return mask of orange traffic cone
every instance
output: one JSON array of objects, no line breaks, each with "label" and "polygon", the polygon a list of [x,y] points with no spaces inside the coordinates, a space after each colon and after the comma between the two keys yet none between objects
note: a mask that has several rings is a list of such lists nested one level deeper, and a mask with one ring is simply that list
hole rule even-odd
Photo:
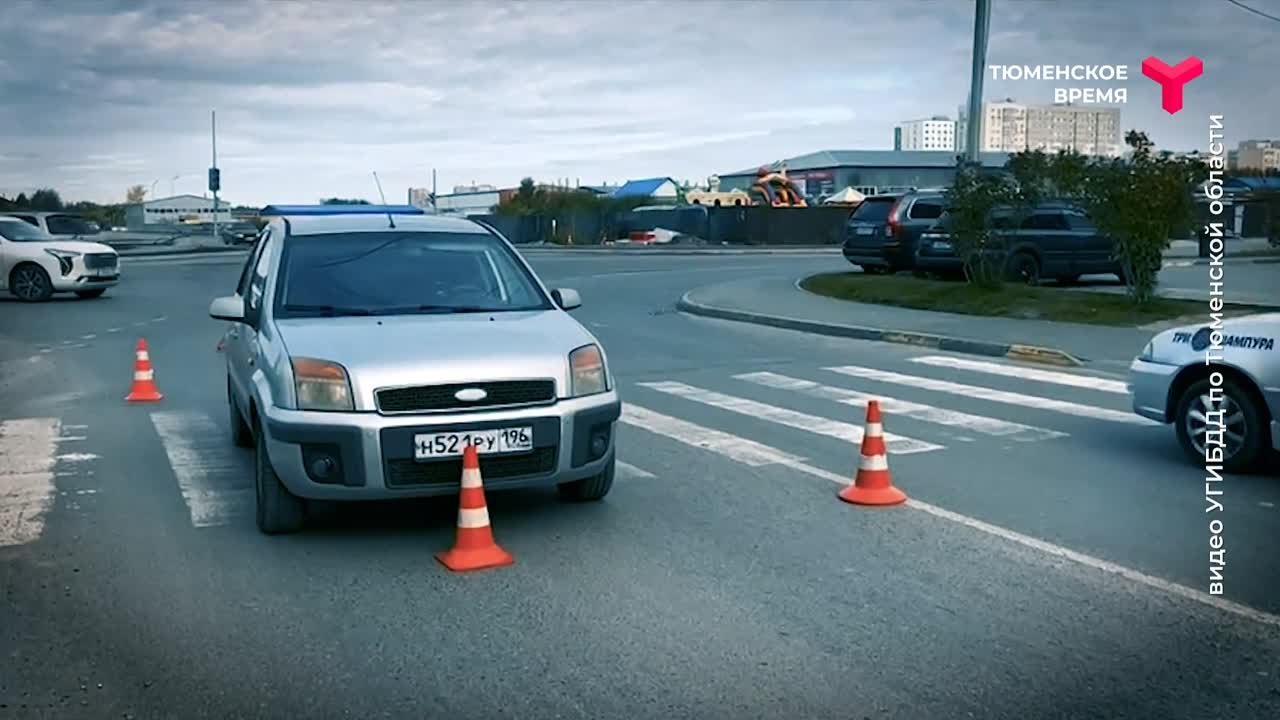
[{"label": "orange traffic cone", "polygon": [[135,364],[133,380],[131,391],[125,399],[129,402],[153,402],[161,400],[163,396],[158,390],[154,381],[154,372],[150,362],[148,349],[145,340],[140,338],[137,344],[135,355]]},{"label": "orange traffic cone", "polygon": [[895,505],[907,501],[905,493],[893,486],[887,460],[887,451],[883,436],[883,430],[878,400],[870,400],[867,406],[864,437],[861,446],[859,466],[853,483],[837,494],[845,502],[863,505]]},{"label": "orange traffic cone", "polygon": [[492,532],[483,487],[476,447],[468,445],[464,452],[455,546],[448,551],[436,554],[437,559],[449,569],[455,571],[470,571],[509,565],[515,562],[512,556],[495,543]]}]

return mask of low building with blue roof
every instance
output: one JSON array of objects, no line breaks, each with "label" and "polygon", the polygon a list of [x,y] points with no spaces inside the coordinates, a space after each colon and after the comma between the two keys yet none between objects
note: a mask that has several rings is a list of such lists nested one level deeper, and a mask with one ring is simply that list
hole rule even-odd
[{"label": "low building with blue roof", "polygon": [[660,177],[628,181],[613,191],[612,197],[617,199],[632,198],[650,198],[656,200],[670,202],[676,202],[679,197],[679,187],[675,180],[669,177]]}]

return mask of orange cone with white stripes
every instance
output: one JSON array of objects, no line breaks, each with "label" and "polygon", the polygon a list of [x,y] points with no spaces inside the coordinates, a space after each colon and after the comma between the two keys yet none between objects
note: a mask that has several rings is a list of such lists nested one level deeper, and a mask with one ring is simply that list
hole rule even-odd
[{"label": "orange cone with white stripes", "polygon": [[163,396],[158,390],[154,381],[154,372],[151,364],[147,345],[144,339],[139,338],[135,353],[135,363],[131,391],[125,399],[129,402],[153,402],[161,400]]},{"label": "orange cone with white stripes", "polygon": [[469,445],[464,451],[455,546],[448,551],[436,554],[437,559],[448,568],[454,572],[477,570],[510,565],[515,562],[512,556],[495,543],[490,524],[476,447]]},{"label": "orange cone with white stripes", "polygon": [[870,400],[867,406],[864,437],[861,446],[859,466],[853,483],[839,493],[840,499],[854,504],[879,506],[901,504],[907,500],[905,493],[893,486],[887,460],[887,450],[883,436],[883,429],[878,400]]}]

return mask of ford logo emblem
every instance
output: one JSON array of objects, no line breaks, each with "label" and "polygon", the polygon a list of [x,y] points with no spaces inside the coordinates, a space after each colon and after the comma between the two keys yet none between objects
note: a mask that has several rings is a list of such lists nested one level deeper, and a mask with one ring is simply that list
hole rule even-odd
[{"label": "ford logo emblem", "polygon": [[480,388],[466,388],[455,392],[454,397],[458,400],[464,402],[477,402],[483,400],[487,397],[487,392]]}]

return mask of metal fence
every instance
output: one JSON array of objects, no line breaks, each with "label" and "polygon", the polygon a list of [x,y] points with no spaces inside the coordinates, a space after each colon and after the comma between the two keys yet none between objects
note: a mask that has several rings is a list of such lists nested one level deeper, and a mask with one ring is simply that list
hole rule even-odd
[{"label": "metal fence", "polygon": [[765,207],[712,207],[692,205],[662,209],[652,209],[615,212],[584,212],[555,215],[504,216],[500,215],[472,215],[474,219],[492,227],[516,244],[547,243],[597,245],[626,238],[630,233],[660,228],[673,231],[683,236],[682,241],[718,245],[837,245],[841,243],[851,209],[846,207],[781,208]]}]

